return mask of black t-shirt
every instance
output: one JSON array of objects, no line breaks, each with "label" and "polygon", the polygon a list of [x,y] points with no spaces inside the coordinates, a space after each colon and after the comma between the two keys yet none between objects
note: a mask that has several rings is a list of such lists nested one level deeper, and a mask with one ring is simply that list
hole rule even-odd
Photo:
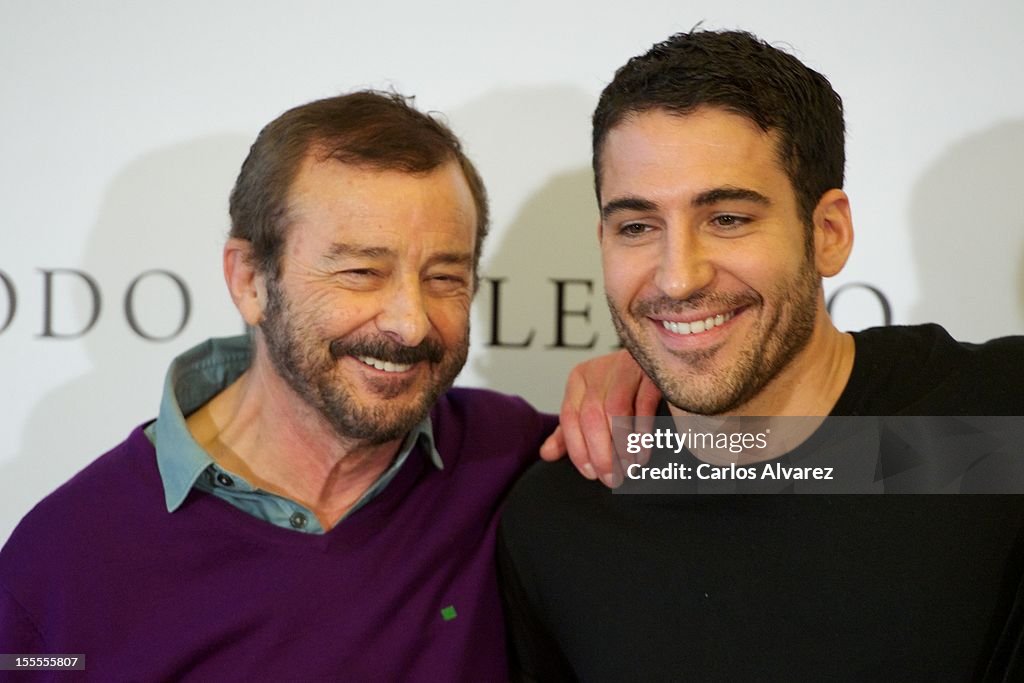
[{"label": "black t-shirt", "polygon": [[[945,495],[619,495],[578,475],[567,461],[535,466],[514,489],[504,513],[499,555],[515,675],[526,680],[642,681],[711,680],[768,681],[1015,680],[1023,674],[1019,654],[1024,617],[1018,594],[1024,572],[1024,499],[1017,496]],[[1001,339],[982,345],[957,344],[938,326],[875,329],[857,333],[853,373],[832,414],[839,415],[1024,415],[1024,338]]]}]

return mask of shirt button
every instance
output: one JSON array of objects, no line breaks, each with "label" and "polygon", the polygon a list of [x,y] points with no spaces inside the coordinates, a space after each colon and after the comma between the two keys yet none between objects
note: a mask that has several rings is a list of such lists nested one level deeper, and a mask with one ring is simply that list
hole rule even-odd
[{"label": "shirt button", "polygon": [[227,475],[222,472],[216,475],[216,481],[221,485],[225,487],[231,487],[234,483],[232,479]]},{"label": "shirt button", "polygon": [[290,519],[290,523],[293,528],[297,529],[301,529],[305,528],[307,523],[307,519],[305,515],[299,512],[296,512],[291,515]]}]

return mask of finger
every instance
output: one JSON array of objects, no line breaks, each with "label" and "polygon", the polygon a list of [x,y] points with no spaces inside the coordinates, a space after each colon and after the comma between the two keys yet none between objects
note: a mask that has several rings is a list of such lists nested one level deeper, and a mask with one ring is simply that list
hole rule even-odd
[{"label": "finger", "polygon": [[636,407],[643,387],[644,374],[627,351],[621,350],[612,355],[614,362],[611,375],[613,379],[607,389],[605,407],[613,439],[613,446],[624,468],[637,461],[637,456],[626,448],[626,437],[633,427],[632,416],[639,414]]},{"label": "finger", "polygon": [[559,416],[560,422],[559,428],[570,459],[583,476],[591,480],[596,479],[598,475],[590,461],[585,439],[580,427],[579,414],[579,406],[586,389],[585,382],[574,368],[567,381],[566,391],[561,407]]},{"label": "finger", "polygon": [[[652,433],[655,427],[655,418],[662,395],[656,386],[644,373],[636,395],[634,428],[639,433]],[[650,460],[651,454],[650,448],[642,448],[637,455],[637,462],[645,466]]]},{"label": "finger", "polygon": [[640,416],[651,416],[656,415],[659,404],[663,396],[660,391],[647,375],[642,373],[640,385],[636,395],[635,415]]},{"label": "finger", "polygon": [[621,481],[620,466],[612,442],[612,437],[609,427],[609,423],[602,404],[595,400],[585,402],[581,407],[580,414],[580,427],[585,443],[587,451],[587,458],[598,476],[606,485],[613,487]]},{"label": "finger", "polygon": [[566,454],[566,445],[564,436],[560,424],[540,447],[540,454],[541,458],[547,461],[554,461],[559,459]]},{"label": "finger", "polygon": [[[655,426],[655,417],[648,415],[638,415],[633,422],[635,432],[639,434],[648,434],[653,433]],[[651,449],[643,446],[638,446],[639,450],[635,455],[636,462],[641,465],[645,465],[650,461],[651,453]]]},{"label": "finger", "polygon": [[634,398],[636,394],[636,383],[631,386],[620,384],[614,387],[610,387],[603,406],[604,416],[608,426],[609,433],[613,439],[611,447],[618,457],[628,463],[633,462],[634,458],[625,448],[625,435],[633,424],[632,416],[634,412]]}]

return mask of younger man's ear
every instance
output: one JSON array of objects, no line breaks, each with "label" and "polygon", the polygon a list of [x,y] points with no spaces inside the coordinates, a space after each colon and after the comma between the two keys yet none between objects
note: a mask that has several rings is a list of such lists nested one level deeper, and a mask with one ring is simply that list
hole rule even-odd
[{"label": "younger man's ear", "polygon": [[225,280],[233,301],[245,322],[250,326],[256,326],[262,321],[266,302],[265,277],[257,271],[252,254],[252,246],[250,241],[239,238],[229,238],[223,250],[223,268]]},{"label": "younger man's ear", "polygon": [[839,273],[844,266],[851,252],[854,240],[852,218],[848,197],[842,190],[832,189],[823,194],[812,215],[815,264],[818,274],[823,277],[830,277]]}]

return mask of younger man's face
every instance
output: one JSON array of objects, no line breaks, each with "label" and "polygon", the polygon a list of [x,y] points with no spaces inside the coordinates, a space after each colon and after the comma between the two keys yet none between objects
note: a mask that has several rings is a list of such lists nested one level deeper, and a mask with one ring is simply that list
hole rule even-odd
[{"label": "younger man's face", "polygon": [[657,110],[628,116],[608,133],[601,156],[601,222],[599,227],[606,291],[612,316],[623,343],[661,390],[675,411],[705,414],[741,412],[745,403],[769,387],[787,391],[780,373],[807,344],[823,309],[819,277],[790,179],[777,160],[775,138],[745,118],[719,109],[703,108],[685,116]]}]

